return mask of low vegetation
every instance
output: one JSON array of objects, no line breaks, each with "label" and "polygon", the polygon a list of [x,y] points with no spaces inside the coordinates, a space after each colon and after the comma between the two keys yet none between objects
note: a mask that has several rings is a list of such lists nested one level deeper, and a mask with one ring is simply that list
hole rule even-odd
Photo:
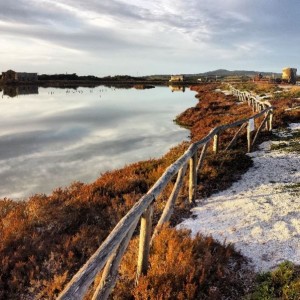
[{"label": "low vegetation", "polygon": [[[0,200],[0,299],[54,299],[68,281],[98,247],[120,219],[132,206],[154,183],[168,166],[178,158],[188,146],[188,142],[171,149],[163,158],[131,164],[122,169],[105,173],[91,185],[77,182],[66,188],[58,188],[49,195],[36,195],[24,201],[18,202],[7,199]],[[250,294],[253,276],[251,270],[245,268],[245,259],[235,252],[231,245],[220,245],[208,237],[198,236],[192,239],[188,232],[165,228],[156,239],[151,254],[150,263],[151,267],[147,276],[141,278],[138,285],[134,287],[135,255],[137,240],[133,240],[121,268],[121,279],[115,291],[114,299],[239,299],[241,295]],[[217,85],[213,84],[194,88],[198,93],[199,102],[195,108],[189,109],[177,118],[178,123],[191,127],[192,141],[200,139],[208,133],[213,127],[251,115],[252,112],[246,104],[237,103],[235,98],[215,91]],[[205,197],[216,191],[227,187],[252,165],[250,158],[244,155],[246,146],[244,133],[231,152],[224,151],[224,147],[232,135],[232,131],[226,131],[221,138],[220,144],[221,152],[217,155],[209,153],[199,177],[200,183],[198,190],[198,197]],[[187,185],[181,191],[171,223],[176,224],[189,213],[189,207],[186,203]],[[282,125],[295,117],[294,112],[288,112],[284,110],[290,99],[279,99],[277,103],[280,113],[276,112],[276,125]],[[172,188],[171,183],[156,202],[154,220],[157,220]]]},{"label": "low vegetation", "polygon": [[263,299],[265,300],[282,299],[286,299],[295,300],[300,299],[300,267],[294,265],[290,262],[286,261],[278,266],[274,271],[263,273],[257,276],[256,283],[256,287],[254,292],[245,299],[252,300],[259,300]]},{"label": "low vegetation", "polygon": [[[274,125],[276,127],[285,127],[288,123],[293,122],[299,122],[300,115],[299,111],[300,99],[300,86],[295,86],[279,85],[267,83],[257,83],[250,82],[242,84],[237,84],[236,87],[237,89],[251,91],[255,93],[260,96],[270,95],[270,100],[275,109],[274,114],[275,112]],[[299,109],[292,110],[297,107]]]},{"label": "low vegetation", "polygon": [[290,194],[300,196],[300,183],[296,183],[294,184],[290,184],[286,185],[283,187],[283,191],[288,191]]},{"label": "low vegetation", "polygon": [[259,95],[263,96],[263,95],[280,91],[282,91],[282,90],[278,85],[266,82],[248,82],[250,81],[242,83],[236,84],[235,83],[236,88],[243,91],[251,91],[256,94]]},{"label": "low vegetation", "polygon": [[[211,129],[222,124],[225,124],[233,122],[241,118],[251,116],[252,111],[247,104],[242,103],[238,103],[236,97],[232,96],[225,96],[222,92],[214,92],[218,86],[217,84],[213,84],[209,85],[203,85],[191,88],[198,93],[196,96],[199,100],[196,106],[188,109],[176,118],[176,122],[181,125],[191,129],[191,133],[192,141],[196,141],[207,135]],[[229,131],[222,136],[224,137],[231,133]]]},{"label": "low vegetation", "polygon": [[274,135],[272,139],[271,150],[278,150],[286,152],[293,152],[300,153],[300,130],[294,131],[283,129],[276,132],[278,133]]},{"label": "low vegetation", "polygon": [[[253,274],[246,266],[246,261],[240,254],[235,251],[232,245],[222,245],[218,243],[211,238],[198,235],[192,239],[188,230],[177,230],[165,227],[160,233],[155,240],[152,248],[150,260],[150,266],[147,276],[142,276],[139,280],[137,285],[135,285],[135,278],[136,260],[138,248],[138,241],[134,239],[124,259],[120,273],[120,278],[112,297],[114,299],[180,299],[184,300],[191,299],[235,299],[240,299],[241,295],[245,295],[250,291]],[[242,277],[244,281],[239,280]]]}]

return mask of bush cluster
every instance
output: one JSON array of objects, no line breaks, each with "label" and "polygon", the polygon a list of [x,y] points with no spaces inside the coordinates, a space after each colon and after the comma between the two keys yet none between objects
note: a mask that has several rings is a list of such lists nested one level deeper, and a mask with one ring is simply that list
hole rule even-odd
[{"label": "bush cluster", "polygon": [[253,293],[246,298],[249,300],[258,300],[262,299],[269,300],[277,299],[292,300],[296,300],[300,299],[300,267],[295,265],[288,261],[282,263],[274,270],[270,272],[263,273],[257,276],[257,285]]},{"label": "bush cluster", "polygon": [[246,268],[246,261],[240,254],[235,251],[232,245],[222,245],[211,238],[197,235],[193,239],[188,230],[176,230],[165,226],[156,238],[152,246],[149,264],[150,266],[147,275],[141,277],[135,286],[135,274],[138,246],[137,240],[133,240],[121,266],[120,274],[120,278],[111,299],[138,299],[142,300],[153,299],[179,299],[183,300],[194,299],[241,299],[241,296],[248,293],[253,274],[250,270]]}]

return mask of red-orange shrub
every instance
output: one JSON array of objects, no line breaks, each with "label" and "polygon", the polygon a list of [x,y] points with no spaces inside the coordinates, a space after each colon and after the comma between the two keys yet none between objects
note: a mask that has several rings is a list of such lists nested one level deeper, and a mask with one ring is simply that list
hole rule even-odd
[{"label": "red-orange shrub", "polygon": [[210,237],[205,237],[198,235],[192,239],[188,230],[177,230],[165,227],[155,239],[151,252],[149,265],[150,265],[147,275],[140,278],[137,285],[135,285],[135,272],[137,257],[137,241],[133,241],[130,248],[123,261],[120,272],[120,279],[111,298],[116,299],[138,299],[142,300],[167,299],[224,299],[227,297],[231,299],[241,299],[249,287],[248,285],[252,278],[252,272],[246,268],[243,269],[245,262],[241,255],[234,251],[231,245],[222,245],[216,242]]}]

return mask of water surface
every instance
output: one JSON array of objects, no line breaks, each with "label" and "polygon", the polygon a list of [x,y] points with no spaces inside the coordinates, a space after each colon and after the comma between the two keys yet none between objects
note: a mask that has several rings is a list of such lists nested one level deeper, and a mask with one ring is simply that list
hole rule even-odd
[{"label": "water surface", "polygon": [[158,87],[150,90],[120,89],[101,87],[95,88],[79,88],[75,90],[67,89],[39,88],[38,94],[15,93],[13,98],[7,96],[4,92],[0,93],[0,106],[2,114],[0,121],[1,130],[0,139],[0,197],[7,197],[18,199],[38,193],[50,193],[54,188],[67,186],[74,181],[92,182],[103,172],[121,167],[132,162],[158,157],[166,153],[168,149],[182,141],[188,139],[189,131],[178,126],[172,121],[176,116],[187,108],[195,105],[196,101],[194,93],[189,91],[172,93],[167,87]]}]

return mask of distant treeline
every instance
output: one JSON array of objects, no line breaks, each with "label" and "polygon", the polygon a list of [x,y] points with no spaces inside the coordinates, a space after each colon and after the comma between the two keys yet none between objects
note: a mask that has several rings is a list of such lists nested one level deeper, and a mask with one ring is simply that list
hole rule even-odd
[{"label": "distant treeline", "polygon": [[146,80],[145,78],[128,76],[129,75],[119,75],[113,76],[99,77],[91,75],[83,76],[79,76],[75,73],[71,74],[55,74],[51,75],[43,74],[38,76],[38,80],[44,81],[53,80],[77,81],[142,81]]},{"label": "distant treeline", "polygon": [[43,74],[38,76],[38,80],[98,80],[101,79],[95,76],[90,75],[86,76],[79,76],[75,73],[71,74],[55,74],[51,75]]}]

